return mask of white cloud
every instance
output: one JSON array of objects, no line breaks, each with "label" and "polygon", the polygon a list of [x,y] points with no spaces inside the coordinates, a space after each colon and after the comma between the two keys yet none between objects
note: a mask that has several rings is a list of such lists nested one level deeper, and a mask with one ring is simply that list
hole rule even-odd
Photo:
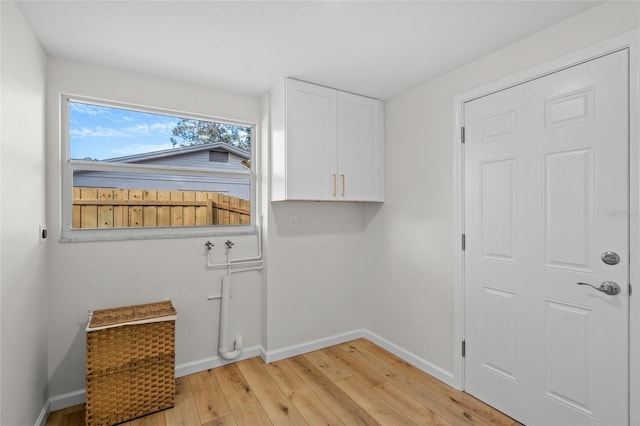
[{"label": "white cloud", "polygon": [[167,134],[171,134],[172,130],[176,127],[177,121],[173,121],[171,122],[160,122],[154,123],[150,126],[153,131],[158,133]]},{"label": "white cloud", "polygon": [[172,130],[175,126],[175,122],[157,122],[155,123],[140,123],[130,126],[117,128],[97,126],[93,127],[71,128],[70,131],[71,136],[75,138],[94,137],[117,137],[124,138],[154,135],[163,135],[170,136]]},{"label": "white cloud", "polygon": [[100,115],[104,113],[104,108],[98,106],[87,104],[73,102],[70,105],[72,112],[77,113],[84,114],[92,116],[96,116]]},{"label": "white cloud", "polygon": [[92,128],[82,127],[84,128],[74,128],[70,129],[70,133],[72,137],[78,138],[91,137],[128,137],[130,136],[127,132],[122,129],[107,128],[99,126]]}]

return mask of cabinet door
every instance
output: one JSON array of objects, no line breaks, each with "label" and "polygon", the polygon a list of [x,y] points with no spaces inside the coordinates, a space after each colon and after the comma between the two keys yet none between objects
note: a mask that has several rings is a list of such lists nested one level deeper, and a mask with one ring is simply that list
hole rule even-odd
[{"label": "cabinet door", "polygon": [[337,91],[335,90],[294,80],[287,80],[286,95],[286,190],[288,199],[305,200],[329,200],[336,199],[338,180],[336,167],[337,161]]},{"label": "cabinet door", "polygon": [[383,201],[382,149],[382,103],[377,100],[346,93],[338,92],[338,199],[353,201]]}]

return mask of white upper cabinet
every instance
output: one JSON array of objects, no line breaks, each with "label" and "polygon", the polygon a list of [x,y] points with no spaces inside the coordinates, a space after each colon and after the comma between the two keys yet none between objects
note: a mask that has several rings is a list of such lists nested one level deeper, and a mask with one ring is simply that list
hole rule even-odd
[{"label": "white upper cabinet", "polygon": [[342,200],[365,201],[383,201],[382,189],[383,185],[382,164],[383,147],[382,138],[382,103],[377,100],[338,91],[338,139],[337,170],[339,187],[338,192],[338,199]]},{"label": "white upper cabinet", "polygon": [[291,79],[286,79],[271,92],[272,168],[271,201],[293,200],[358,201],[383,201],[383,143],[382,138],[383,106],[381,101]]}]

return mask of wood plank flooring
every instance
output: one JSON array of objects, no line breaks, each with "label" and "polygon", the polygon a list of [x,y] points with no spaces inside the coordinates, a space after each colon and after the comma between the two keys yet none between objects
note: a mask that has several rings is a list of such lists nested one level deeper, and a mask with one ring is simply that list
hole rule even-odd
[{"label": "wood plank flooring", "polygon": [[[176,407],[123,423],[127,426],[220,425],[434,425],[520,425],[514,420],[465,393],[456,390],[421,371],[365,339],[360,339],[266,365],[260,358],[253,358],[177,379]],[[83,404],[51,413],[46,424],[50,426],[65,426],[84,425],[85,410]]]}]

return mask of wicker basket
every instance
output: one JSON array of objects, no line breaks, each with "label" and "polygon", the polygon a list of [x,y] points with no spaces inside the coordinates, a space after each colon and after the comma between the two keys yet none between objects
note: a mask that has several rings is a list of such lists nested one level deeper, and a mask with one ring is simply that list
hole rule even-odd
[{"label": "wicker basket", "polygon": [[170,301],[95,311],[91,314],[87,328],[86,385],[86,425],[109,425],[122,422],[170,407],[175,406],[175,327],[176,311]]}]

